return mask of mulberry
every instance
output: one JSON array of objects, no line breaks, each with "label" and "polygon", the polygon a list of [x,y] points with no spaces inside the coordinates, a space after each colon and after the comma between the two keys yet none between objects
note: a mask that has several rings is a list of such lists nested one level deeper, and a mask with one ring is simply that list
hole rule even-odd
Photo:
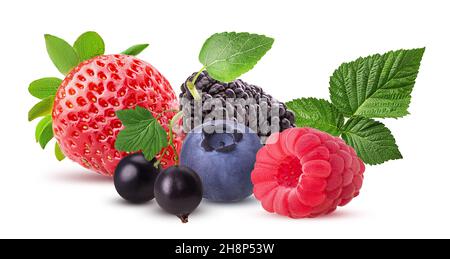
[{"label": "mulberry", "polygon": [[[256,132],[261,139],[262,143],[274,132],[281,132],[290,128],[295,127],[295,117],[293,112],[287,109],[285,104],[276,100],[270,95],[264,92],[260,87],[249,84],[239,79],[229,83],[225,83],[214,80],[206,71],[202,71],[195,83],[196,88],[202,96],[201,102],[195,102],[193,97],[187,87],[187,83],[195,77],[196,73],[192,74],[181,87],[180,102],[181,109],[184,111],[184,130],[187,132],[196,126],[200,125],[209,120],[231,120],[243,124]],[[197,107],[202,109],[195,109]]]}]

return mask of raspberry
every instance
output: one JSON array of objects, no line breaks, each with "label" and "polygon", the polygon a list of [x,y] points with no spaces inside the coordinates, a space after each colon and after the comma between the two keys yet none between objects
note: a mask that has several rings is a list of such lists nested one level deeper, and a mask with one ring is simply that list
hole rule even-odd
[{"label": "raspberry", "polygon": [[[197,89],[202,95],[202,101],[204,105],[206,101],[214,99],[218,100],[224,105],[220,106],[215,106],[210,109],[204,108],[200,119],[199,124],[203,124],[208,116],[215,114],[223,114],[221,119],[236,121],[252,129],[256,132],[263,142],[272,134],[273,129],[271,124],[274,120],[277,124],[278,131],[282,131],[286,129],[294,127],[295,119],[294,113],[286,108],[285,104],[276,100],[271,96],[265,93],[260,87],[249,84],[239,79],[229,83],[223,83],[213,79],[206,71],[203,71],[196,81],[195,85]],[[181,105],[181,109],[185,108],[190,104],[192,108],[194,104],[193,97],[187,87],[187,82],[192,81],[196,73],[195,73],[186,80],[181,87],[180,99],[182,100]],[[255,101],[247,105],[243,109],[231,108],[226,104],[232,104],[236,98]],[[191,113],[184,121],[184,127],[186,132],[195,127],[195,114]],[[272,109],[278,109],[276,114],[272,119],[272,115],[269,111],[267,116],[261,116],[260,108],[263,107],[268,111]],[[183,99],[189,101],[184,104]],[[258,124],[258,129],[253,126]]]},{"label": "raspberry", "polygon": [[337,206],[344,206],[359,194],[363,182],[365,166],[359,158],[353,148],[349,146],[341,139],[311,128],[293,128],[280,133],[273,134],[267,141],[266,145],[258,152],[255,167],[252,173],[252,181],[254,185],[254,196],[261,201],[263,208],[269,212],[296,218],[315,217],[331,213],[336,210]]}]

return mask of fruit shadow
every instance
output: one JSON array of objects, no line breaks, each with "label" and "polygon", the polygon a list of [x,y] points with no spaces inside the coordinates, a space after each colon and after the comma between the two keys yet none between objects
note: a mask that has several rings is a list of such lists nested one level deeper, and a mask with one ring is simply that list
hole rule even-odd
[{"label": "fruit shadow", "polygon": [[317,221],[324,220],[329,220],[350,219],[357,218],[359,219],[364,217],[364,213],[363,213],[360,211],[354,211],[346,210],[342,208],[339,211],[339,207],[338,210],[330,214],[314,218],[314,220],[319,220]]},{"label": "fruit shadow", "polygon": [[[142,203],[131,203],[119,197],[116,198],[111,200],[114,205],[123,207],[134,208],[140,208],[147,207],[149,212],[153,215],[162,216],[162,217],[173,216],[161,209],[155,200],[154,199],[150,201]],[[205,211],[201,204],[195,211],[190,214],[190,216],[200,216],[206,213],[205,212]]]},{"label": "fruit shadow", "polygon": [[209,207],[239,207],[243,206],[254,205],[258,203],[256,199],[255,198],[251,196],[243,200],[235,202],[215,202],[205,199],[203,199],[202,203]]},{"label": "fruit shadow", "polygon": [[263,211],[262,211],[257,214],[261,217],[268,217],[274,220],[278,220],[290,222],[303,221],[320,221],[341,220],[345,220],[357,218],[359,219],[364,217],[364,214],[360,212],[344,210],[341,209],[334,212],[330,214],[317,217],[313,218],[309,218],[293,219],[289,217],[283,216],[273,213],[267,214],[267,212]]},{"label": "fruit shadow", "polygon": [[[150,207],[149,212],[153,215],[161,216],[162,217],[173,216],[165,211],[161,208],[159,206],[156,202],[156,201],[153,200]],[[207,214],[208,209],[203,206],[204,204],[202,203],[205,201],[201,201],[203,202],[189,215],[189,217],[198,217],[203,216]]]},{"label": "fruit shadow", "polygon": [[[188,216],[193,219],[204,216],[210,215],[216,211],[218,211],[213,208],[219,208],[236,206],[237,207],[246,206],[252,204],[256,206],[257,202],[254,198],[250,197],[242,201],[232,203],[228,203],[222,202],[224,203],[213,202],[206,199],[203,199],[199,207]],[[159,207],[155,200],[153,200],[151,206],[149,206],[149,212],[153,215],[155,215],[163,217],[172,216]],[[180,220],[176,220],[177,222]]]},{"label": "fruit shadow", "polygon": [[67,171],[65,172],[56,172],[51,174],[50,178],[55,181],[67,183],[72,183],[93,184],[110,184],[114,183],[112,177],[103,176],[95,173],[84,171]]},{"label": "fruit shadow", "polygon": [[156,202],[154,200],[146,202],[140,203],[131,203],[119,197],[118,197],[114,199],[113,198],[112,202],[115,206],[116,205],[124,207],[138,207],[153,206],[157,206]]}]

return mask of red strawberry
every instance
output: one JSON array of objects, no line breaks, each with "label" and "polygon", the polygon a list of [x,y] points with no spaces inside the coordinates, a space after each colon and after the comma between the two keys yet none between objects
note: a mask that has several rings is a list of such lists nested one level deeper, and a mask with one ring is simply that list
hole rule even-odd
[{"label": "red strawberry", "polygon": [[[152,111],[154,117],[159,116],[159,122],[168,131],[168,123],[176,112],[163,112],[177,108],[177,103],[175,95],[168,81],[151,65],[133,57],[124,55],[109,55],[107,56],[100,56],[82,63],[70,72],[61,85],[56,95],[52,116],[54,133],[64,153],[71,159],[102,174],[112,175],[119,160],[127,154],[115,150],[114,145],[117,134],[124,127],[114,112],[118,110],[133,108],[138,105]],[[173,165],[173,151],[169,151],[162,162],[162,166]],[[180,141],[176,141],[177,145],[180,146]]]},{"label": "red strawberry", "polygon": [[[168,125],[171,119],[176,113],[178,106],[175,94],[168,81],[151,65],[132,56],[120,54],[121,55],[100,55],[82,62],[70,71],[59,87],[54,98],[52,113],[52,125],[54,134],[63,153],[69,158],[85,167],[101,174],[111,176],[120,160],[126,153],[117,151],[114,146],[117,135],[124,127],[116,115],[116,110],[131,109],[138,105],[149,110],[168,133]],[[164,168],[174,164],[174,150],[169,148],[165,153],[161,163]],[[175,136],[174,144],[177,148],[181,147],[181,136]]]}]

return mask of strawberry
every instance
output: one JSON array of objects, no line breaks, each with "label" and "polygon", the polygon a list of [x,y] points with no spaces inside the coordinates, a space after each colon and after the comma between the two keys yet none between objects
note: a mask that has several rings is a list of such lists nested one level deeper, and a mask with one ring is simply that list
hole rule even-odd
[{"label": "strawberry", "polygon": [[[43,100],[31,109],[29,115],[29,121],[42,116],[43,118],[36,128],[36,139],[44,149],[53,135],[57,141],[55,149],[57,158],[61,160],[65,156],[87,168],[101,174],[112,176],[119,160],[128,154],[115,149],[115,142],[118,134],[124,127],[116,115],[117,110],[130,109],[139,106],[149,110],[167,132],[169,132],[169,123],[173,116],[177,113],[178,103],[174,92],[168,81],[151,65],[132,56],[143,50],[147,45],[137,45],[129,49],[122,54],[112,55],[103,55],[104,49],[103,42],[98,34],[91,32],[87,32],[78,38],[73,47],[61,39],[46,34],[47,49],[50,57],[59,70],[67,76],[62,82],[55,78],[46,78],[35,81],[29,86],[30,93]],[[174,164],[175,151],[169,147],[165,151],[160,165],[167,167]],[[177,150],[181,147],[182,135],[175,135],[174,145]]]}]

